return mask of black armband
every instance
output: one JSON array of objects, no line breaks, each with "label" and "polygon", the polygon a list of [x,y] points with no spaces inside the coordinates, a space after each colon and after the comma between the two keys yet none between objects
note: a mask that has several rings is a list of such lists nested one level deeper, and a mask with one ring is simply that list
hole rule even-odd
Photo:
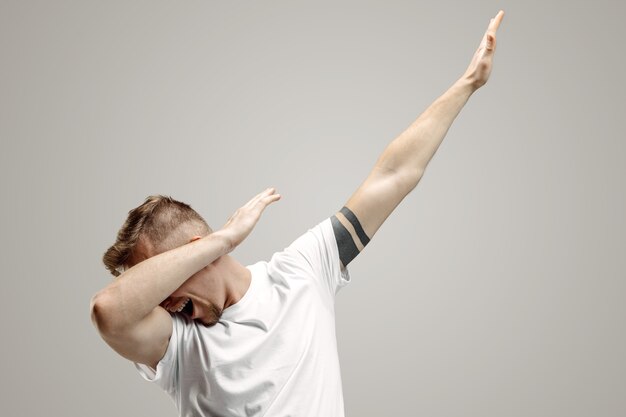
[{"label": "black armband", "polygon": [[364,247],[369,243],[370,239],[366,234],[361,225],[355,214],[351,210],[344,206],[340,211],[348,220],[354,228],[361,242]]},{"label": "black armband", "polygon": [[[346,227],[333,214],[331,221],[337,244],[340,259],[345,268],[360,252],[352,236]],[[363,247],[369,243],[370,239],[366,234],[360,224],[357,218],[351,210],[344,206],[340,211],[353,226]]]}]

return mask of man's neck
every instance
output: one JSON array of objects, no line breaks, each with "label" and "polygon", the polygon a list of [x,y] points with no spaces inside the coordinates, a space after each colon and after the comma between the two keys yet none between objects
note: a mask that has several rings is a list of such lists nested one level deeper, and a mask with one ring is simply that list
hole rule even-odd
[{"label": "man's neck", "polygon": [[250,287],[251,279],[251,274],[250,270],[228,255],[224,255],[214,262],[215,266],[221,270],[220,277],[224,281],[225,294],[224,309],[238,302],[244,295]]}]

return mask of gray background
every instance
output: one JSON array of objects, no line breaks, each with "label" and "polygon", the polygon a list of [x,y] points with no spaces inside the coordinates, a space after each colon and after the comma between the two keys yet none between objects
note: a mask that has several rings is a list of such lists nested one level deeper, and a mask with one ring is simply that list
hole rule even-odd
[{"label": "gray background", "polygon": [[381,151],[464,72],[492,16],[505,9],[490,83],[476,93],[455,122],[418,187],[403,202],[350,267],[353,283],[337,295],[337,328],[347,416],[626,416],[625,258],[624,75],[625,5],[618,1],[314,1],[220,1],[0,1],[0,109],[2,206],[1,415],[109,416],[114,415],[176,416],[173,402],[157,387],[142,380],[131,365],[101,341],[89,318],[89,298],[111,281],[100,260],[130,210],[149,194],[162,193],[189,203],[218,229],[235,209],[266,187],[275,186],[284,198],[267,210],[255,231],[233,255],[245,265],[268,257],[341,207],[369,172]]}]

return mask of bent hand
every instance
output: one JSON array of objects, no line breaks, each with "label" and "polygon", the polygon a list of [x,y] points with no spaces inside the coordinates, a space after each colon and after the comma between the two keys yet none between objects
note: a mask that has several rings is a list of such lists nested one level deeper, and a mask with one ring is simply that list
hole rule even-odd
[{"label": "bent hand", "polygon": [[254,197],[247,203],[236,211],[228,220],[222,228],[220,232],[225,235],[229,242],[231,251],[243,241],[251,232],[258,221],[264,209],[270,204],[280,199],[281,197],[274,188],[268,188]]},{"label": "bent hand", "polygon": [[485,84],[489,78],[491,72],[496,43],[496,32],[505,13],[501,9],[495,18],[491,19],[488,27],[482,39],[478,49],[475,53],[469,66],[463,76],[464,79],[468,80],[476,90]]}]

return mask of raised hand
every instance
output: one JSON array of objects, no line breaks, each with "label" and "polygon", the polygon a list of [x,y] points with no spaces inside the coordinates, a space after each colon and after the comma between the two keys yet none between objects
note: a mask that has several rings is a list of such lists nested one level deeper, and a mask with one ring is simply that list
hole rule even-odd
[{"label": "raised hand", "polygon": [[496,32],[505,14],[501,9],[496,16],[491,19],[488,27],[481,41],[478,49],[475,53],[469,66],[463,76],[466,80],[470,81],[473,87],[477,89],[484,85],[489,78],[491,72],[496,43]]},{"label": "raised hand", "polygon": [[223,234],[227,237],[230,243],[230,250],[232,250],[244,240],[251,232],[258,221],[264,209],[270,204],[280,199],[281,197],[274,188],[268,188],[254,197],[232,215],[220,231]]}]

